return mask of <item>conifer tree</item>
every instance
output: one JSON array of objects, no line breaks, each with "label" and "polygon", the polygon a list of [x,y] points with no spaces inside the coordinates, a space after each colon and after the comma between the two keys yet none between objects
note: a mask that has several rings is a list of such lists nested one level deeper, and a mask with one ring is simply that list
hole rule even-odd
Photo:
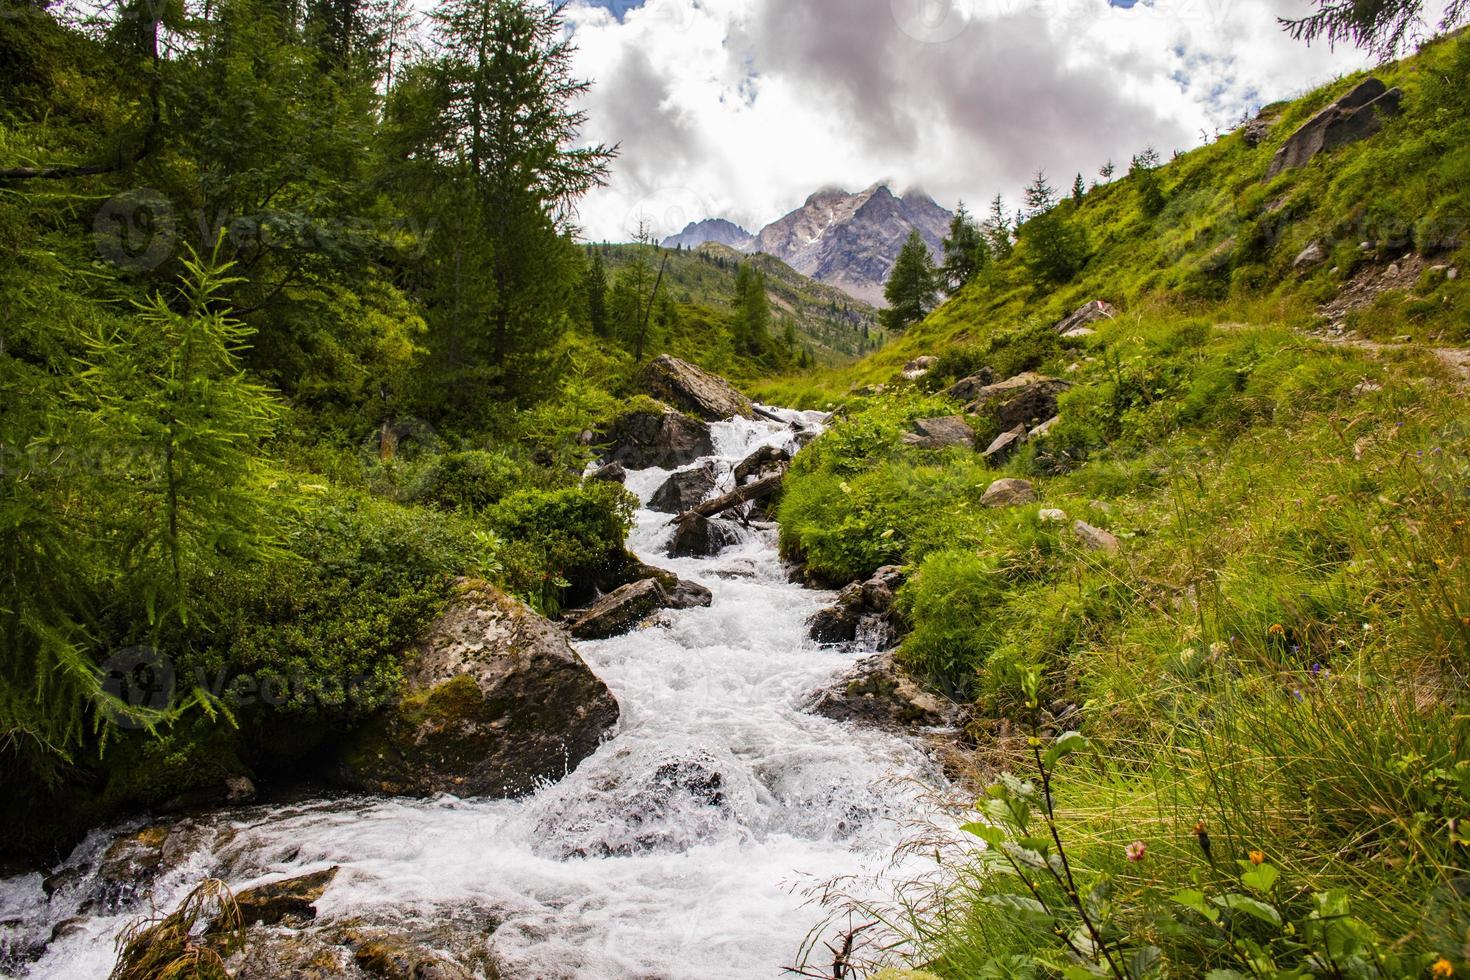
[{"label": "conifer tree", "polygon": [[1157,171],[1160,163],[1158,154],[1151,146],[1132,158],[1129,175],[1135,182],[1139,192],[1141,210],[1149,217],[1155,217],[1164,210],[1166,203]]},{"label": "conifer tree", "polygon": [[587,306],[589,325],[595,336],[604,337],[608,335],[607,309],[607,280],[605,268],[600,251],[593,250],[584,283],[587,296]]},{"label": "conifer tree", "polygon": [[1056,193],[1046,180],[1044,173],[1038,171],[1024,194],[1027,209],[1025,220],[1018,230],[1018,237],[1024,250],[1024,260],[1034,276],[1043,282],[1058,283],[1069,281],[1081,268],[1086,258],[1085,238],[1080,227],[1071,219],[1071,203],[1059,206]]},{"label": "conifer tree", "polygon": [[1075,178],[1071,193],[1073,203],[1080,206],[1083,200],[1086,190],[1082,175],[1079,171]]},{"label": "conifer tree", "polygon": [[939,277],[928,248],[919,232],[915,229],[911,231],[896,260],[883,292],[889,307],[879,312],[884,325],[891,332],[898,333],[927,316],[937,303],[939,290]]},{"label": "conifer tree", "polygon": [[989,247],[981,230],[967,211],[961,201],[951,222],[948,236],[943,240],[944,260],[941,270],[943,289],[952,293],[979,274],[988,263],[990,258]]},{"label": "conifer tree", "polygon": [[998,193],[991,202],[988,217],[983,229],[984,234],[991,256],[998,261],[1003,261],[1011,255],[1013,247],[1012,226],[1005,209],[1003,197]]}]

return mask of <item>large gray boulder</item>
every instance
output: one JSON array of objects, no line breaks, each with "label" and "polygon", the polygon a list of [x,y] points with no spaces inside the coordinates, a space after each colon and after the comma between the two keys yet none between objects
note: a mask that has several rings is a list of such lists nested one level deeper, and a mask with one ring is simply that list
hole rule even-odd
[{"label": "large gray boulder", "polygon": [[1026,372],[1003,381],[983,387],[967,408],[969,412],[991,416],[998,422],[1002,430],[1010,430],[1020,426],[1029,427],[1058,415],[1058,396],[1070,387],[1068,382],[1031,372]]},{"label": "large gray boulder", "polygon": [[975,435],[963,417],[957,415],[934,418],[916,419],[911,422],[911,431],[904,434],[902,440],[904,444],[915,448],[936,450],[953,446],[974,447]]},{"label": "large gray boulder", "polygon": [[604,464],[619,464],[627,469],[635,470],[653,467],[675,470],[713,452],[713,442],[708,426],[677,411],[667,409],[634,411],[619,417],[602,432],[598,441],[609,445],[603,456]]},{"label": "large gray boulder", "polygon": [[674,473],[658,488],[649,500],[648,509],[665,513],[680,514],[692,508],[704,500],[714,489],[718,481],[718,472],[712,463],[707,462],[695,468]]},{"label": "large gray boulder", "polygon": [[1286,170],[1303,166],[1319,153],[1372,136],[1381,129],[1385,118],[1398,114],[1403,93],[1399,88],[1388,89],[1380,79],[1369,77],[1341,98],[1317,113],[1288,138],[1273,158],[1267,172],[1268,180]]},{"label": "large gray boulder", "polygon": [[994,508],[1025,504],[1036,502],[1039,498],[1032,483],[1024,479],[1012,478],[1003,478],[992,482],[980,499],[981,506]]},{"label": "large gray boulder", "polygon": [[563,632],[525,605],[484,582],[463,582],[448,607],[409,653],[401,697],[354,731],[341,756],[337,774],[342,784],[368,792],[419,797],[447,793],[462,796],[514,797],[530,793],[538,782],[559,779],[593,752],[620,715],[616,699],[570,646]]},{"label": "large gray boulder", "polygon": [[756,415],[752,402],[724,379],[677,358],[664,354],[651,361],[639,374],[639,383],[646,392],[656,398],[708,421],[717,421],[737,416],[755,419]]}]

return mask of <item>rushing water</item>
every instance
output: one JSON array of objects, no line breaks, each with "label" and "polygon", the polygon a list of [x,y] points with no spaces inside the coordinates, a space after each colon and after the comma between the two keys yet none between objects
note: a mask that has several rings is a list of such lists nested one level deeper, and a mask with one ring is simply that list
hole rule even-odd
[{"label": "rushing water", "polygon": [[[821,914],[804,896],[814,881],[879,871],[920,809],[918,779],[937,778],[921,750],[907,739],[826,720],[801,711],[806,696],[833,678],[854,656],[819,648],[804,636],[803,621],[832,597],[788,583],[776,553],[773,528],[741,528],[739,542],[711,559],[668,559],[669,516],[642,509],[628,544],[642,557],[712,589],[712,607],[666,613],[655,626],[607,641],[579,643],[579,652],[616,695],[623,713],[613,736],[570,776],[521,801],[364,799],[236,809],[211,815],[139,901],[111,913],[92,912],[69,923],[22,975],[38,978],[106,977],[117,932],[150,904],[171,909],[202,876],[217,875],[239,888],[340,864],[342,869],[317,906],[322,918],[461,905],[492,909],[503,923],[489,939],[489,948],[513,978],[766,978],[780,976]],[[0,880],[0,926],[11,943],[44,936],[77,913],[89,871],[47,900],[38,874]],[[763,444],[795,448],[795,427],[816,425],[818,417],[782,412],[789,424],[737,420],[713,425],[722,490],[730,488],[732,465]],[[88,868],[116,834],[135,825],[93,833],[67,864]],[[646,502],[668,472],[649,469],[629,474],[628,488]]]}]

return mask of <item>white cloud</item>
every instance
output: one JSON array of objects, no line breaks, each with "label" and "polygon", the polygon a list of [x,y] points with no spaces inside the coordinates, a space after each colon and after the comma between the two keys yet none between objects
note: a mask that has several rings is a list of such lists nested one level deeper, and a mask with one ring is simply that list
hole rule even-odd
[{"label": "white cloud", "polygon": [[584,200],[580,220],[589,238],[626,240],[642,215],[663,235],[703,217],[728,217],[754,230],[798,205],[817,188],[835,183],[854,190],[887,178],[899,189],[919,185],[949,207],[962,197],[977,209],[998,190],[1014,201],[1031,172],[1043,167],[1059,186],[1152,144],[1164,154],[1198,144],[1202,130],[1227,129],[1248,109],[1295,94],[1369,62],[1357,51],[1307,47],[1283,34],[1275,18],[1304,12],[1306,0],[1142,0],[1128,10],[1102,0],[648,0],[634,7],[625,0],[577,0],[566,10],[578,49],[576,71],[596,83],[586,102],[589,139],[623,144],[611,183]]}]

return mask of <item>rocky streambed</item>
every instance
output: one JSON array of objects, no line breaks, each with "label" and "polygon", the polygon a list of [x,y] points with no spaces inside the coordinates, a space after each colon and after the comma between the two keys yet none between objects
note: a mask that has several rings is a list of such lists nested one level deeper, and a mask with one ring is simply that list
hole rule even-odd
[{"label": "rocky streambed", "polygon": [[[220,810],[156,825],[138,821],[95,831],[55,870],[0,880],[0,972],[36,978],[105,977],[114,961],[114,939],[126,924],[152,909],[171,910],[205,876],[221,877],[240,895],[255,926],[229,966],[241,977],[503,977],[508,978],[775,977],[796,960],[803,940],[825,913],[808,900],[811,885],[842,877],[851,891],[874,888],[909,826],[927,811],[920,796],[943,781],[919,742],[888,727],[836,720],[864,715],[843,705],[872,693],[841,681],[865,652],[860,632],[838,647],[811,639],[808,621],[838,597],[792,584],[776,553],[774,525],[717,515],[720,548],[708,557],[667,557],[676,529],[669,512],[646,507],[675,470],[625,465],[621,477],[644,504],[628,544],[644,561],[674,572],[628,633],[575,644],[577,652],[615,698],[620,714],[608,737],[562,778],[514,800],[440,794],[424,799],[359,796]],[[819,416],[764,411],[710,425],[700,456],[681,467],[680,493],[711,497],[733,490],[737,464],[755,458],[757,468],[796,450]],[[840,705],[819,696],[836,684]]]}]

